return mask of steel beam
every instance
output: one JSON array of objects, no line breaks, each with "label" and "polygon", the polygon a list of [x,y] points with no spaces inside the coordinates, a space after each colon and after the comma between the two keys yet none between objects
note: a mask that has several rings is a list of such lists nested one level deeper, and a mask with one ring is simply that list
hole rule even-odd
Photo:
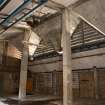
[{"label": "steel beam", "polygon": [[1,5],[0,6],[0,12],[8,3],[12,0],[7,0]]},{"label": "steel beam", "polygon": [[40,2],[33,8],[28,12],[21,17],[17,19],[15,19],[17,20],[9,25],[10,26],[5,27],[5,23],[7,22],[8,24],[8,20],[17,15],[22,8],[24,6],[30,1],[28,0],[26,1],[16,9],[3,21],[0,23],[3,27],[4,24],[4,28],[5,30],[0,33],[1,34],[11,27],[18,22],[24,18],[29,15],[36,9],[41,6],[48,1],[46,0],[42,2]]},{"label": "steel beam", "polygon": [[16,15],[21,11],[22,7],[23,7],[30,2],[32,1],[30,0],[26,0],[25,2],[18,7],[8,16],[7,17],[5,20],[0,23],[1,25],[8,21],[8,20]]}]

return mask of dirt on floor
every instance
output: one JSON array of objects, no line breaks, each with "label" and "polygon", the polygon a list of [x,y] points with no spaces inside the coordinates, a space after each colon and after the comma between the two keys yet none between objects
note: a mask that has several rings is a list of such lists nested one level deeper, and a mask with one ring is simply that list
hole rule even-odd
[{"label": "dirt on floor", "polygon": [[90,99],[84,98],[86,99],[78,99],[74,100],[74,105],[105,105],[105,99],[96,99],[98,100],[94,99]]},{"label": "dirt on floor", "polygon": [[[3,104],[2,105],[64,105],[62,104],[62,101],[59,100],[59,101],[51,101],[49,102],[49,101],[43,101],[43,102],[19,102],[20,101],[10,100],[10,99],[7,99],[7,100],[2,102]],[[74,100],[73,105],[105,105],[105,99],[99,99],[99,100],[96,100],[96,99],[76,99],[76,100]],[[1,104],[0,105],[1,105]]]}]

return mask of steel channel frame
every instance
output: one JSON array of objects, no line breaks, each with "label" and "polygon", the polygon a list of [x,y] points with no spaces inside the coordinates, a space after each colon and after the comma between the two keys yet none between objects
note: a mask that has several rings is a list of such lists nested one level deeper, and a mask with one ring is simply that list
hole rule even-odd
[{"label": "steel channel frame", "polygon": [[[4,31],[3,30],[0,34],[4,33],[4,32],[15,24],[30,14],[36,9],[46,3],[48,0],[41,0],[38,2],[40,3],[36,5],[38,6],[36,6],[28,12],[29,13],[23,14],[25,15],[21,17],[14,22],[12,24],[5,28],[4,26]],[[30,3],[30,0],[28,0],[26,1],[16,9],[3,21],[0,23],[0,24],[4,24],[7,20],[8,22],[8,18],[9,19],[13,16],[15,15],[13,14],[18,15],[14,13],[18,13],[16,12],[20,10],[19,9],[26,5],[29,1]]]}]

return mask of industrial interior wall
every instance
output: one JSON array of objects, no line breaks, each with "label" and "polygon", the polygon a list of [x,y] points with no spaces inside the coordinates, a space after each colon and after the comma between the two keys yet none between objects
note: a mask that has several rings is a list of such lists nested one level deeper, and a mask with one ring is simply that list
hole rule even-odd
[{"label": "industrial interior wall", "polygon": [[[47,72],[33,73],[33,84],[34,94],[38,93],[39,94],[45,94],[49,95],[48,94],[62,97],[63,95],[63,75],[62,71],[54,71],[50,72]],[[73,96],[76,97],[80,97],[80,71],[73,71]]]},{"label": "industrial interior wall", "polygon": [[18,76],[19,78],[19,73],[5,72],[0,72],[0,96],[3,97],[1,96],[6,96],[17,95],[18,91],[18,86],[19,88],[18,84],[19,86],[19,81]]},{"label": "industrial interior wall", "polygon": [[[76,98],[96,98],[96,94],[95,91],[97,87],[98,90],[98,97],[101,98],[105,98],[105,68],[96,68],[97,74],[97,84],[98,84],[96,88],[95,85],[96,87],[95,82],[94,71],[95,73],[94,67],[90,69],[78,70],[74,70],[72,71],[73,75],[73,79],[72,77],[73,83],[73,97]],[[53,95],[62,97],[63,93],[63,76],[62,71],[54,71],[50,72],[43,72],[33,73],[33,94],[40,94]]]},{"label": "industrial interior wall", "polygon": [[98,69],[98,73],[97,71],[98,75],[98,89],[99,93],[98,94],[100,98],[105,98],[105,68],[103,69]]},{"label": "industrial interior wall", "polygon": [[[100,48],[98,49],[87,51],[77,53],[73,53],[72,56],[72,68],[73,70],[84,69],[91,68],[95,66],[98,68],[105,68],[105,48]],[[61,71],[63,66],[62,65],[62,58],[61,56],[57,56],[57,57],[48,58],[39,60],[34,60],[36,61],[29,64],[29,70],[35,72],[47,72],[57,70],[57,71]]]},{"label": "industrial interior wall", "polygon": [[[96,68],[94,71],[94,66],[93,68],[85,70],[78,70],[74,72],[78,72],[79,73],[78,77],[79,75],[79,92],[78,90],[79,94],[79,97],[85,98],[83,97],[88,98],[96,98],[97,95],[99,97],[97,98],[105,99],[105,68]],[[95,78],[94,75],[95,71],[97,76],[97,82],[96,80],[96,76]],[[76,82],[74,81],[73,80],[74,83],[73,84]],[[97,84],[96,86],[96,81],[97,83]],[[97,89],[97,94],[96,92]],[[74,92],[76,92],[75,90]]]},{"label": "industrial interior wall", "polygon": [[[8,49],[8,41],[4,41],[0,40],[0,96],[3,96],[14,95],[18,93],[19,75],[20,59],[14,58],[16,57],[8,56],[8,52],[12,51],[10,50],[10,46]],[[13,53],[15,52],[11,52],[11,56]],[[11,49],[13,49],[12,47]]]},{"label": "industrial interior wall", "polygon": [[[105,52],[104,54],[105,48],[99,48],[101,49],[97,49],[83,52],[77,53],[72,54],[72,59],[73,77],[73,93],[75,97],[86,97],[95,98],[95,86],[94,75],[94,71],[93,67],[96,66],[97,70],[100,73],[96,74],[98,75],[98,84],[99,94],[98,94],[100,98],[105,98],[104,93],[105,95],[105,83],[104,85],[105,77],[104,69],[105,67],[105,60],[104,62],[105,56]],[[62,62],[62,57],[55,57],[51,58],[48,58],[40,60],[36,60],[36,61],[30,64],[29,69],[31,71],[35,74],[34,79],[34,90],[37,94],[37,92],[45,94],[54,94],[54,93],[62,95],[62,88],[61,90],[62,80],[62,67],[63,69]],[[55,85],[60,83],[56,80],[51,79],[54,78],[55,78],[53,74],[53,73],[55,70],[57,74],[59,71],[61,85],[60,86],[60,87],[58,86]],[[54,81],[56,81],[56,84],[55,83],[54,85]],[[58,93],[56,93],[56,89],[57,91]],[[84,90],[85,92],[81,91]],[[45,85],[48,84],[47,86]],[[58,75],[57,77],[59,77]],[[58,91],[57,88],[58,87]],[[48,90],[50,91],[47,91]]]},{"label": "industrial interior wall", "polygon": [[3,77],[4,85],[3,83],[4,92],[4,96],[18,95],[16,94],[18,94],[19,80],[19,73],[11,73],[5,72],[4,74],[3,72],[4,79]]},{"label": "industrial interior wall", "polygon": [[[21,52],[13,45],[9,42],[8,44],[7,53],[7,60],[6,61],[8,65],[8,62],[10,66],[11,65],[20,66],[20,63],[21,59],[20,61],[21,57]],[[10,62],[12,63],[9,63]]]},{"label": "industrial interior wall", "polygon": [[51,95],[62,96],[63,94],[63,88],[62,90],[63,86],[63,82],[61,81],[63,81],[63,77],[62,72],[59,72],[56,71],[52,72],[48,72],[38,73],[34,73],[34,93],[46,94],[49,95],[47,94]]},{"label": "industrial interior wall", "polygon": [[2,64],[4,60],[2,59],[4,59],[6,46],[5,47],[6,43],[5,45],[6,41],[0,40],[0,64]]},{"label": "industrial interior wall", "polygon": [[7,41],[5,41],[1,40],[0,43],[0,64],[3,65],[8,66],[6,65],[11,66],[15,67],[13,66],[19,67],[20,65],[21,54],[18,50],[17,48],[16,50],[16,47],[12,45]]}]

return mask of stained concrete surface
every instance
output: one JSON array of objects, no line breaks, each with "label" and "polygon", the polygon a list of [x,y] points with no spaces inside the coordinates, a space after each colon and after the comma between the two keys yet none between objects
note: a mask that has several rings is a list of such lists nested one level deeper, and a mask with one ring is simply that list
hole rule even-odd
[{"label": "stained concrete surface", "polygon": [[[96,99],[89,99],[89,98],[85,98],[83,99],[82,97],[81,99],[76,99],[73,101],[73,105],[105,105],[105,99],[98,99],[97,101]],[[52,102],[50,102],[51,103],[51,105],[64,105],[62,104],[62,101],[52,101]],[[50,104],[49,105],[50,105]]]},{"label": "stained concrete surface", "polygon": [[2,105],[48,105],[48,102],[23,102],[15,100],[7,100],[3,102],[4,104]]},{"label": "stained concrete surface", "polygon": [[39,95],[37,94],[33,96],[31,95],[32,96],[28,95],[26,95],[28,96],[21,101],[19,100],[17,96],[11,96],[7,98],[5,97],[0,99],[0,105],[53,105],[53,104],[49,102],[53,101],[57,101],[61,98],[55,96],[47,95]]},{"label": "stained concrete surface", "polygon": [[83,99],[78,99],[74,101],[74,105],[105,105],[105,99],[96,99],[98,100],[94,99],[85,98]]},{"label": "stained concrete surface", "polygon": [[[62,101],[58,100],[60,101],[56,100],[58,101],[46,101],[40,102],[42,101],[34,102],[19,102],[21,101],[6,99],[8,100],[3,101],[3,105],[63,105],[62,102]],[[93,99],[76,99],[78,100],[74,100],[74,104],[72,105],[105,105],[105,99],[101,99],[97,100]],[[0,103],[0,105],[1,105],[1,104]]]},{"label": "stained concrete surface", "polygon": [[[34,95],[27,95],[26,98],[22,99],[22,101],[27,102],[36,102],[43,101],[41,102],[45,101],[58,100],[63,98],[57,96],[51,95],[46,95],[40,94],[36,94]],[[19,100],[18,96],[10,96],[12,97],[7,97],[10,99],[19,101]]]}]

